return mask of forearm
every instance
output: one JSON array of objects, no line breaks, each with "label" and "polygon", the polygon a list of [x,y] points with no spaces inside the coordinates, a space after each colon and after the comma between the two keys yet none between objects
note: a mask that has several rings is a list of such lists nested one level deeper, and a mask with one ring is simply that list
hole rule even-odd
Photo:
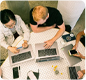
[{"label": "forearm", "polygon": [[52,37],[53,42],[57,40],[61,35],[62,37],[63,32],[64,34],[65,29],[61,29],[63,28],[59,29],[59,30],[53,38]]},{"label": "forearm", "polygon": [[82,31],[78,33],[76,37],[76,41],[75,45],[79,45],[78,44],[82,35],[85,35],[84,31]]},{"label": "forearm", "polygon": [[5,42],[7,41],[0,41],[0,45],[4,47],[6,50],[9,45]]},{"label": "forearm", "polygon": [[75,45],[79,45],[78,44],[80,40],[81,36],[79,33],[76,37],[76,41]]}]

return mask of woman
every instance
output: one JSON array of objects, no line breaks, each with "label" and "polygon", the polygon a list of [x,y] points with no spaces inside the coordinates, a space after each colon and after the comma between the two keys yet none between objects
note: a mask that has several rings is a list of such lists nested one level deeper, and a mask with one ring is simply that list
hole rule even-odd
[{"label": "woman", "polygon": [[12,11],[7,9],[5,9],[1,11],[0,14],[1,15],[0,20],[0,45],[9,50],[13,53],[19,53],[19,49],[16,48],[18,47],[13,47],[11,46],[16,38],[19,36],[20,36],[24,37],[24,41],[23,39],[24,43],[22,44],[22,48],[23,46],[24,48],[28,46],[29,36],[30,35],[29,30],[26,26],[25,24],[20,17],[21,16],[15,15],[14,15]]}]

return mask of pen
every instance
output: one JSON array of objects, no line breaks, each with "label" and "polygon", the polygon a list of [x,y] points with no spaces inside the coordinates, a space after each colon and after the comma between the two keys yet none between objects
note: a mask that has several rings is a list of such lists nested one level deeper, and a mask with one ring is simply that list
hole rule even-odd
[{"label": "pen", "polygon": [[23,46],[16,48],[18,49],[23,48],[21,47]]}]

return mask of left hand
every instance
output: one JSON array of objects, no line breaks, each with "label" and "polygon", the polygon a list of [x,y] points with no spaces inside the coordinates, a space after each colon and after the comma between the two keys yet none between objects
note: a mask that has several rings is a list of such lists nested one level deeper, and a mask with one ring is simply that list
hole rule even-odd
[{"label": "left hand", "polygon": [[82,71],[78,71],[77,73],[78,75],[78,79],[81,79],[83,76],[83,72]]},{"label": "left hand", "polygon": [[45,43],[44,47],[46,48],[44,49],[49,49],[53,44],[54,42],[51,38],[50,40],[43,42]]},{"label": "left hand", "polygon": [[23,48],[27,48],[28,46],[28,44],[26,40],[24,40],[24,43],[22,45]]}]

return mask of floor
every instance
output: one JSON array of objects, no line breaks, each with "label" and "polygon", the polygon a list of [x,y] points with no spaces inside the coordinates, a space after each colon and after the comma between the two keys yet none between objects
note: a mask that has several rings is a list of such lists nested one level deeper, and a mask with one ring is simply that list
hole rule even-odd
[{"label": "floor", "polygon": [[[84,10],[80,18],[76,24],[72,31],[75,35],[76,36],[79,32],[84,30],[85,28],[85,10]],[[59,2],[55,1],[29,1],[30,8],[32,8],[38,5],[50,6],[51,7],[57,8],[57,3]],[[7,55],[8,57],[7,50],[0,46],[0,59],[6,59]],[[0,5],[0,11],[4,9],[8,9],[8,8],[5,1],[3,1]]]}]

